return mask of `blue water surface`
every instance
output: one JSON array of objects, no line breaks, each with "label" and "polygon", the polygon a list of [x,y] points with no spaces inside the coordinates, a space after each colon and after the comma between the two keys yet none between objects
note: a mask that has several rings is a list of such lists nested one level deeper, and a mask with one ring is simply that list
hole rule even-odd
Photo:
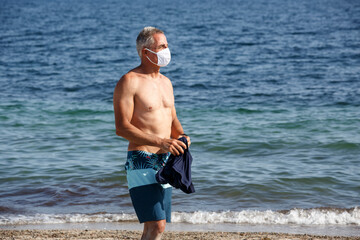
[{"label": "blue water surface", "polygon": [[197,193],[188,196],[179,191],[174,191],[173,206],[174,211],[219,211],[249,209],[278,210],[297,208],[351,208],[359,206],[360,188],[360,5],[359,1],[312,0],[290,1],[285,0],[225,1],[146,1],[142,0],[122,1],[84,1],[56,0],[50,1],[2,0],[0,11],[0,214],[133,212],[127,188],[124,166],[126,155],[127,141],[115,135],[112,99],[113,89],[121,76],[140,63],[135,46],[136,36],[144,26],[156,26],[165,31],[172,54],[171,64],[161,70],[173,82],[178,116],[185,130],[192,140],[193,168],[193,180]]}]

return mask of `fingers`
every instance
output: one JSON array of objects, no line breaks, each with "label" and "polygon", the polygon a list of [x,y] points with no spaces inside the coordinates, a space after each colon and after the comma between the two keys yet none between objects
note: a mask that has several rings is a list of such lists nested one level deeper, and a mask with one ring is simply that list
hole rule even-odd
[{"label": "fingers", "polygon": [[188,147],[190,147],[191,143],[190,137],[188,136],[186,136],[187,141],[188,143]]},{"label": "fingers", "polygon": [[171,152],[172,154],[177,156],[184,153],[184,149],[186,149],[186,147],[185,143],[182,142],[178,140],[174,139],[172,143],[171,148],[172,152]]},{"label": "fingers", "polygon": [[174,155],[177,156],[184,153],[184,149],[186,149],[186,144],[181,141],[180,141],[176,139],[166,139],[167,145],[164,149]]},{"label": "fingers", "polygon": [[176,156],[180,155],[180,153],[178,149],[176,147],[172,146],[171,146],[169,150],[170,150],[171,154],[175,155]]},{"label": "fingers", "polygon": [[[179,140],[175,139],[163,139],[161,146],[161,148],[167,151],[176,156],[177,156],[184,153],[184,149],[188,148],[187,147],[185,143]],[[190,145],[190,141],[189,143],[190,138],[188,137],[187,136],[188,140],[188,146]]]},{"label": "fingers", "polygon": [[185,143],[181,141],[177,140],[176,140],[179,145],[181,146],[182,152],[183,154],[183,149],[186,149],[187,147]]},{"label": "fingers", "polygon": [[187,139],[188,147],[191,145],[191,141],[189,136],[184,134],[182,135],[180,135],[179,140],[181,137],[185,137]]}]

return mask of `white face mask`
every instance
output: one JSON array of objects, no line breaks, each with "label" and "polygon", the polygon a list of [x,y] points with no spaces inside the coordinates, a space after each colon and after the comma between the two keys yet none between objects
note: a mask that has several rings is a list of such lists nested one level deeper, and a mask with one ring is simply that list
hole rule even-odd
[{"label": "white face mask", "polygon": [[150,62],[151,62],[156,65],[160,67],[164,67],[168,65],[171,59],[171,54],[169,48],[164,49],[158,52],[156,52],[152,51],[147,48],[145,49],[149,51],[152,53],[156,54],[158,59],[157,63],[152,62],[148,56],[146,56]]}]

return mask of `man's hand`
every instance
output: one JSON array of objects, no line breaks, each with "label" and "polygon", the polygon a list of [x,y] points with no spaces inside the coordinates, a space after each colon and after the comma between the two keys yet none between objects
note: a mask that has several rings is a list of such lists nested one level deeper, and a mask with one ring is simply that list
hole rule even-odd
[{"label": "man's hand", "polygon": [[190,147],[191,143],[190,137],[186,135],[187,136],[183,136],[187,139],[188,147]]},{"label": "man's hand", "polygon": [[185,134],[180,134],[182,135],[179,135],[178,139],[182,137],[185,137],[187,139],[188,147],[190,147],[191,143],[190,137],[189,136]]},{"label": "man's hand", "polygon": [[174,155],[177,156],[184,153],[184,149],[186,149],[186,144],[181,141],[180,141],[176,139],[162,139],[161,146],[160,145],[161,149],[162,149],[168,152],[169,152]]}]

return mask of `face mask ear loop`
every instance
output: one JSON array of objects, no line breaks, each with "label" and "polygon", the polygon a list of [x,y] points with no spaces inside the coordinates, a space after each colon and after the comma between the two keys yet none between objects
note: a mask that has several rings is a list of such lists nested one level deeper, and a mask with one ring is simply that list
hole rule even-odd
[{"label": "face mask ear loop", "polygon": [[158,66],[159,66],[159,65],[155,63],[147,56],[146,56],[149,61],[154,64]]},{"label": "face mask ear loop", "polygon": [[[146,56],[149,61],[154,64],[158,66],[159,66],[159,65],[155,63],[147,56]],[[144,49],[149,50],[147,51],[151,52],[157,55],[157,53],[150,50],[146,48]]]},{"label": "face mask ear loop", "polygon": [[147,48],[144,48],[147,50],[152,53],[157,54],[157,53]]}]

